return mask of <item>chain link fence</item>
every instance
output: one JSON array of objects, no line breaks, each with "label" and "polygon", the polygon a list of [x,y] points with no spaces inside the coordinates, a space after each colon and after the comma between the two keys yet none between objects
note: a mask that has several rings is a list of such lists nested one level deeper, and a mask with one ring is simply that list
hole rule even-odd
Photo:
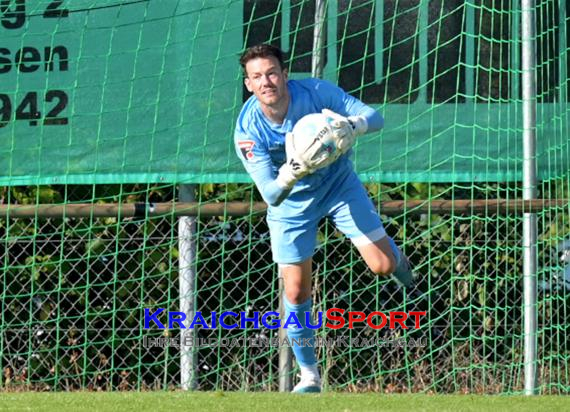
[{"label": "chain link fence", "polygon": [[[521,235],[522,218],[516,214],[501,215],[491,211],[471,217],[450,213],[383,216],[387,232],[402,243],[415,268],[418,280],[412,290],[404,290],[394,281],[373,276],[349,242],[326,221],[320,227],[315,258],[314,292],[315,312],[335,308],[356,311],[427,311],[419,329],[372,329],[368,327],[317,330],[317,336],[335,343],[317,348],[320,365],[328,390],[499,393],[523,390],[523,325]],[[1,285],[2,315],[0,341],[3,390],[122,390],[175,388],[180,386],[180,329],[144,328],[144,310],[179,311],[177,217],[167,215],[158,217],[126,218],[2,219],[0,236],[3,271]],[[268,230],[262,213],[241,217],[198,218],[195,239],[197,249],[195,307],[211,325],[211,313],[279,311],[279,280],[276,266],[272,263]],[[553,208],[539,214],[540,231],[539,364],[543,393],[568,392],[563,378],[568,372],[566,334],[568,330],[568,285],[564,284],[565,257],[559,238],[566,222],[563,211]],[[214,344],[192,348],[197,390],[279,390],[279,348],[271,345],[222,347]],[[197,329],[196,337],[206,339],[276,339],[278,330],[248,328],[244,330]]]}]

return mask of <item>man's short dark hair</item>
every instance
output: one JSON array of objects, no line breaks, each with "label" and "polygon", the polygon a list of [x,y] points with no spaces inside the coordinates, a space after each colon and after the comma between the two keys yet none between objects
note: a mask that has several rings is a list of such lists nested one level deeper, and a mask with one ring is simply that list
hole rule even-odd
[{"label": "man's short dark hair", "polygon": [[246,65],[249,61],[254,59],[259,58],[275,57],[278,61],[282,70],[285,69],[284,54],[282,50],[277,47],[273,46],[269,44],[259,44],[250,47],[246,49],[240,58],[240,63],[242,68],[245,75],[247,76]]}]

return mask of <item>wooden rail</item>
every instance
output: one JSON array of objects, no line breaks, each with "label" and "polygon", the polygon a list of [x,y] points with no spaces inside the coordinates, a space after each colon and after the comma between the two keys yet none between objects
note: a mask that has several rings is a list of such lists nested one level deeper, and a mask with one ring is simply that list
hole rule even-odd
[{"label": "wooden rail", "polygon": [[[163,215],[208,217],[219,216],[245,216],[251,213],[264,213],[268,206],[263,202],[248,203],[244,202],[212,203],[200,204],[196,203],[170,202],[168,203],[151,203],[93,204],[87,203],[21,205],[14,204],[6,205],[0,205],[0,218],[46,218],[119,217],[124,218],[165,216]],[[511,214],[532,213],[554,208],[568,208],[570,202],[566,199],[536,199],[532,200],[512,199],[485,199],[481,200],[431,200],[386,201],[381,204],[380,213],[387,215],[413,215],[430,213],[435,214],[454,214],[465,215],[486,213],[491,214]]]}]

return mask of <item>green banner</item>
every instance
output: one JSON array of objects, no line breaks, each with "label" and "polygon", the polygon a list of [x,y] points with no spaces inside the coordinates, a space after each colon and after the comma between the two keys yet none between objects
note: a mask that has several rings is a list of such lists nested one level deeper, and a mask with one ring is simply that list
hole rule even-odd
[{"label": "green banner", "polygon": [[[312,43],[312,16],[315,6],[297,7],[300,2],[207,0],[203,1],[103,1],[83,0],[63,1],[17,0],[3,5],[0,20],[0,181],[1,185],[174,182],[193,183],[250,181],[234,151],[232,138],[235,120],[245,98],[238,58],[245,45],[271,40],[292,54],[291,77],[308,76]],[[463,35],[465,51],[439,56],[419,52],[448,47],[445,37],[436,41],[426,35],[429,20],[416,13],[401,15],[420,25],[413,36],[384,22],[392,17],[388,2],[374,2],[376,10],[353,21],[349,30],[367,27],[370,40],[350,49],[352,36],[343,26],[342,2],[330,1],[327,22],[329,38],[324,76],[379,109],[387,121],[384,131],[360,139],[355,154],[355,165],[364,180],[389,181],[497,181],[521,179],[522,128],[520,100],[479,98],[472,77],[484,68],[466,66],[477,52],[467,35]],[[539,108],[538,147],[539,175],[543,178],[568,168],[568,109],[565,103],[542,103]],[[449,78],[454,98],[432,94],[433,85],[444,93],[447,87],[436,80]],[[446,35],[454,41],[462,29],[460,23]],[[433,66],[433,59],[440,59],[441,74]],[[506,82],[513,87],[514,74]]]}]

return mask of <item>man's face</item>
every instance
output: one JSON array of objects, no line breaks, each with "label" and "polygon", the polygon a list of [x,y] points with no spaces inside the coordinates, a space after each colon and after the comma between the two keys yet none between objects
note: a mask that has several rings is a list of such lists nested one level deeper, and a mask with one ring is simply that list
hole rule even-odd
[{"label": "man's face", "polygon": [[282,70],[277,59],[271,56],[266,58],[258,58],[250,60],[246,64],[246,70],[247,76],[244,81],[248,91],[254,94],[262,104],[269,106],[273,106],[281,102],[287,95],[287,69]]}]

